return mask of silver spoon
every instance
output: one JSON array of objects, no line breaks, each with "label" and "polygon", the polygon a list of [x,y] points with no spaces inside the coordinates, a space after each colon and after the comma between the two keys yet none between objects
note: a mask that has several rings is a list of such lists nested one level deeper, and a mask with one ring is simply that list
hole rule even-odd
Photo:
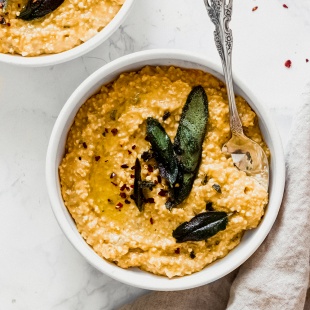
[{"label": "silver spoon", "polygon": [[229,23],[231,19],[232,11],[232,6],[233,0],[203,0],[207,9],[208,14],[215,26],[214,37],[217,49],[221,58],[225,78],[229,104],[230,117],[231,139],[223,145],[222,152],[230,154],[235,166],[242,171],[246,172],[246,174],[254,178],[268,191],[269,177],[269,166],[267,157],[261,146],[244,135],[241,122],[238,114],[233,87],[231,62],[233,38],[231,29],[229,29]]}]

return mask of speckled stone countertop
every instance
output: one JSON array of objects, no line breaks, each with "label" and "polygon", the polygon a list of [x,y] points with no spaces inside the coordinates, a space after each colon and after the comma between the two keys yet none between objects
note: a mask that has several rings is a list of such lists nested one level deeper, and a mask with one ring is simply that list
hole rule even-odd
[{"label": "speckled stone countertop", "polygon": [[[213,41],[213,26],[208,17],[202,0],[136,0],[136,5],[122,26],[103,44],[88,54],[75,60],[59,65],[42,68],[23,68],[0,63],[0,267],[0,310],[38,310],[42,309],[65,310],[99,310],[115,309],[146,291],[125,285],[100,273],[90,266],[72,246],[61,231],[51,210],[45,183],[45,158],[48,141],[54,123],[62,107],[72,92],[84,79],[101,66],[123,55],[142,50],[158,48],[175,48],[194,51],[219,64],[220,60]],[[234,34],[233,71],[244,81],[274,118],[285,147],[295,109],[309,90],[310,74],[310,50],[310,4],[309,0],[235,1],[231,26]],[[292,63],[290,68],[285,67],[284,62],[289,59]]]}]

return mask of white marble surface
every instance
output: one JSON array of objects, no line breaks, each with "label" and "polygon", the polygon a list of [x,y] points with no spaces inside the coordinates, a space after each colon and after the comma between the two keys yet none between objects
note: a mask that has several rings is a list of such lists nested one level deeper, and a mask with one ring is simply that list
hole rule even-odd
[{"label": "white marble surface", "polygon": [[[137,0],[134,9],[122,27],[106,42],[90,53],[71,62],[47,68],[20,68],[0,63],[0,270],[0,310],[31,310],[44,309],[63,310],[101,310],[114,309],[144,292],[143,290],[128,286],[111,279],[92,268],[76,251],[67,240],[58,226],[51,210],[47,194],[44,171],[46,150],[50,133],[59,112],[66,100],[79,83],[101,66],[120,56],[137,51],[156,48],[178,48],[198,52],[215,61],[220,63],[213,41],[213,26],[207,16],[202,0]],[[247,1],[235,0],[232,26],[234,34],[233,69],[251,88],[275,119],[285,145],[295,107],[301,103],[306,92],[306,85],[310,80],[310,61],[306,64],[306,58],[310,58],[310,0],[276,0],[272,1],[252,0]],[[288,70],[283,63],[289,58],[293,66]],[[258,6],[256,12],[252,11],[253,6]],[[288,9],[283,8],[283,3],[287,4]]]}]

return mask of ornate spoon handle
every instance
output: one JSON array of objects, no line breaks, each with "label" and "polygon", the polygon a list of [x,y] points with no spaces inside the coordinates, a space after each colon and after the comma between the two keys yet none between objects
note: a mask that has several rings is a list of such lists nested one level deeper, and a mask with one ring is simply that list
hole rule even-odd
[{"label": "ornate spoon handle", "polygon": [[231,19],[232,11],[232,6],[233,0],[208,0],[204,0],[205,5],[207,9],[208,14],[215,26],[214,37],[216,46],[222,62],[224,74],[226,82],[230,112],[230,125],[232,134],[243,134],[242,125],[238,113],[236,105],[233,87],[232,76],[232,70],[231,61],[233,40],[232,33],[231,29],[229,27],[229,23]]}]

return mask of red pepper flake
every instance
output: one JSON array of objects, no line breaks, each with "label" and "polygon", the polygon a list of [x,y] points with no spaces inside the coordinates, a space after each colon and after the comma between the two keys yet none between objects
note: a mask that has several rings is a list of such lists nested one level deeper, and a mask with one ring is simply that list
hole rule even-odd
[{"label": "red pepper flake", "polygon": [[163,189],[161,189],[158,194],[160,196],[165,197],[168,193],[168,191]]},{"label": "red pepper flake", "polygon": [[176,248],[178,249],[175,249],[175,252],[174,250],[175,254],[180,254],[180,248]]},{"label": "red pepper flake", "polygon": [[120,194],[121,198],[125,199],[127,196],[124,192],[121,192]]},{"label": "red pepper flake", "polygon": [[115,128],[114,127],[111,131],[114,136],[118,133],[118,129]]},{"label": "red pepper flake", "polygon": [[289,7],[285,4],[283,4],[283,7],[287,9]]},{"label": "red pepper flake", "polygon": [[309,59],[306,59],[306,63],[310,62],[309,61]]},{"label": "red pepper flake", "polygon": [[133,151],[136,147],[136,145],[133,145],[132,148]]},{"label": "red pepper flake", "polygon": [[18,8],[22,7],[21,6],[21,4],[18,4]]},{"label": "red pepper flake", "polygon": [[77,158],[80,160],[83,158],[79,157]]},{"label": "red pepper flake", "polygon": [[95,156],[95,160],[98,161],[99,161],[101,157],[99,156]]},{"label": "red pepper flake", "polygon": [[147,198],[146,201],[148,203],[155,203],[154,198]]},{"label": "red pepper flake", "polygon": [[135,178],[135,175],[131,174],[130,176],[131,178]]},{"label": "red pepper flake", "polygon": [[130,188],[134,188],[134,185],[130,185]]},{"label": "red pepper flake", "polygon": [[150,222],[153,226],[154,222],[153,218],[150,218]]},{"label": "red pepper flake", "polygon": [[109,201],[107,202],[112,203],[112,200],[110,199],[107,200]]},{"label": "red pepper flake", "polygon": [[128,154],[131,155],[133,153],[129,150],[128,149]]},{"label": "red pepper flake", "polygon": [[7,23],[7,26],[11,26],[11,24],[9,23]]},{"label": "red pepper flake", "polygon": [[148,172],[153,172],[153,168],[149,163],[148,166]]},{"label": "red pepper flake", "polygon": [[108,133],[109,132],[108,128],[105,128],[105,132]]},{"label": "red pepper flake", "polygon": [[130,204],[130,201],[126,199],[125,202],[126,204]]},{"label": "red pepper flake", "polygon": [[120,168],[125,168],[123,169],[130,167],[126,164],[124,164],[120,166],[122,167]]},{"label": "red pepper flake", "polygon": [[102,134],[105,138],[106,134],[104,131]]},{"label": "red pepper flake", "polygon": [[110,176],[110,178],[114,178],[116,175],[113,171]]},{"label": "red pepper flake", "polygon": [[[129,191],[130,191],[130,188],[132,186],[134,185],[130,185],[130,187],[129,187],[127,186],[126,185],[126,190]],[[132,187],[132,188],[133,188],[134,187]]]},{"label": "red pepper flake", "polygon": [[167,120],[171,115],[172,114],[168,111],[166,111],[163,116],[163,121]]},{"label": "red pepper flake", "polygon": [[287,62],[286,60],[284,65],[288,68],[290,68],[292,64],[291,60],[287,60]]},{"label": "red pepper flake", "polygon": [[117,184],[113,182],[110,182],[115,186],[117,186]]},{"label": "red pepper flake", "polygon": [[134,195],[130,195],[130,197],[133,201],[135,199]]},{"label": "red pepper flake", "polygon": [[82,142],[84,143],[82,144],[85,149],[87,148],[87,146],[86,142]]},{"label": "red pepper flake", "polygon": [[6,23],[6,21],[4,17],[2,16],[0,16],[0,24],[5,25]]},{"label": "red pepper flake", "polygon": [[117,209],[121,209],[123,206],[123,205],[120,201],[116,206],[115,208]]},{"label": "red pepper flake", "polygon": [[158,183],[161,183],[162,182],[162,178],[159,174],[157,177]]},{"label": "red pepper flake", "polygon": [[123,191],[126,189],[126,184],[125,184],[121,186],[120,190]]},{"label": "red pepper flake", "polygon": [[158,181],[155,180],[154,183],[156,186],[158,183]]},{"label": "red pepper flake", "polygon": [[135,170],[135,166],[133,166],[132,165],[131,170]]},{"label": "red pepper flake", "polygon": [[252,10],[253,12],[257,10],[258,8],[258,6],[256,6],[252,8]]},{"label": "red pepper flake", "polygon": [[108,160],[105,160],[105,162],[108,162]]}]

